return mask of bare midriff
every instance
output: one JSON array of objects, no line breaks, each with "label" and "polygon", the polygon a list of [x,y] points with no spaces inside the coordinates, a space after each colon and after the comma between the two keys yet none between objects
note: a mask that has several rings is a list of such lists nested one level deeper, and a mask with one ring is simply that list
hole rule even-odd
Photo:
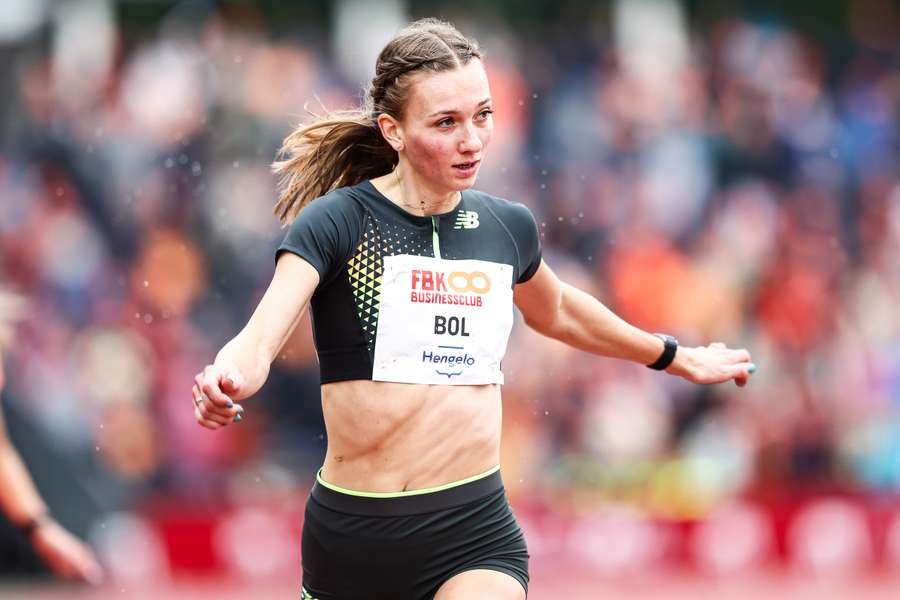
[{"label": "bare midriff", "polygon": [[322,386],[322,403],[328,439],[328,446],[321,476],[328,483],[351,490],[363,492],[403,492],[445,485],[488,471],[499,464],[501,428],[501,398],[499,385],[464,386],[407,384],[361,380],[328,383]]}]

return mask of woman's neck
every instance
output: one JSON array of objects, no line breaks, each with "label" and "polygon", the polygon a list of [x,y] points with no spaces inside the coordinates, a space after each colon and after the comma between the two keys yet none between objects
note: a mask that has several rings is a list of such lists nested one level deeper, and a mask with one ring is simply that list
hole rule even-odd
[{"label": "woman's neck", "polygon": [[460,197],[460,191],[440,191],[432,189],[426,184],[418,179],[413,171],[407,168],[401,163],[390,173],[372,180],[373,185],[386,197],[407,212],[420,216],[427,216],[449,212],[458,204]]}]

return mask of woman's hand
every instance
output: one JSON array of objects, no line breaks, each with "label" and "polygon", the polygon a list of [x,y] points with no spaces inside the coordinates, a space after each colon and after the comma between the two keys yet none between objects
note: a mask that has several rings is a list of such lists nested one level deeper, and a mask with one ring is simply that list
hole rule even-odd
[{"label": "woman's hand", "polygon": [[214,430],[227,425],[233,421],[240,422],[243,414],[243,406],[233,403],[232,398],[238,394],[243,384],[243,378],[236,370],[223,368],[216,365],[207,365],[202,372],[195,376],[195,383],[192,389],[192,401],[197,422],[204,427]]},{"label": "woman's hand", "polygon": [[695,347],[678,347],[673,363],[665,370],[669,373],[680,376],[694,383],[705,384],[719,383],[734,380],[738,386],[745,386],[756,367],[752,362],[750,354],[746,349],[729,349],[725,344],[717,342],[707,346]]},{"label": "woman's hand", "polygon": [[213,364],[207,366],[196,376],[192,391],[194,411],[198,423],[212,430],[242,420],[243,408],[234,402],[252,396],[265,384],[272,361],[298,324],[319,281],[318,271],[310,263],[293,253],[283,251],[278,258],[273,279],[246,326],[218,352]]},{"label": "woman's hand", "polygon": [[102,571],[91,549],[75,537],[52,519],[47,519],[39,524],[30,537],[35,551],[50,569],[55,574],[66,579],[86,582],[92,584],[99,584],[102,579]]}]

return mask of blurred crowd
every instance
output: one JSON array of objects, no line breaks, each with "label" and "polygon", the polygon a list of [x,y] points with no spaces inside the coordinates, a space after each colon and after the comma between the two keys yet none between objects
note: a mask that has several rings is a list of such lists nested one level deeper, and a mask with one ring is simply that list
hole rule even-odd
[{"label": "blurred crowd", "polygon": [[[516,325],[505,360],[503,468],[512,501],[583,514],[612,499],[664,518],[697,519],[730,499],[824,490],[863,495],[893,495],[900,487],[900,14],[892,2],[851,2],[836,35],[822,40],[773,18],[723,17],[698,25],[673,3],[623,3],[586,11],[579,30],[443,13],[485,48],[497,126],[477,187],[529,205],[541,225],[545,259],[565,280],[594,294],[624,318],[649,331],[666,331],[690,346],[718,341],[750,349],[759,368],[747,388],[695,386],[636,365],[581,354]],[[244,324],[269,281],[282,232],[271,212],[276,196],[270,165],[283,137],[312,110],[347,108],[359,102],[363,83],[343,67],[326,28],[306,23],[289,30],[247,5],[172,12],[141,28],[124,28],[108,3],[63,3],[54,19],[19,38],[0,27],[3,90],[0,132],[0,283],[25,295],[30,308],[6,354],[9,381],[2,402],[20,428],[19,441],[52,505],[85,534],[93,517],[117,510],[147,510],[162,499],[203,506],[273,497],[300,503],[325,450],[317,367],[308,321],[301,323],[240,425],[215,433],[197,427],[190,405],[191,379]]]}]

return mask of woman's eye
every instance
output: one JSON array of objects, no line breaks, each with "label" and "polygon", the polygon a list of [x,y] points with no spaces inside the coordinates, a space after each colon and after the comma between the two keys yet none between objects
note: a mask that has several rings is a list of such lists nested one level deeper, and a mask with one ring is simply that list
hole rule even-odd
[{"label": "woman's eye", "polygon": [[[440,128],[449,128],[454,124],[454,120],[451,116],[441,120],[436,123],[436,126]],[[483,121],[487,119],[489,115],[493,113],[493,110],[488,109],[480,112],[477,117],[479,121]]]}]

